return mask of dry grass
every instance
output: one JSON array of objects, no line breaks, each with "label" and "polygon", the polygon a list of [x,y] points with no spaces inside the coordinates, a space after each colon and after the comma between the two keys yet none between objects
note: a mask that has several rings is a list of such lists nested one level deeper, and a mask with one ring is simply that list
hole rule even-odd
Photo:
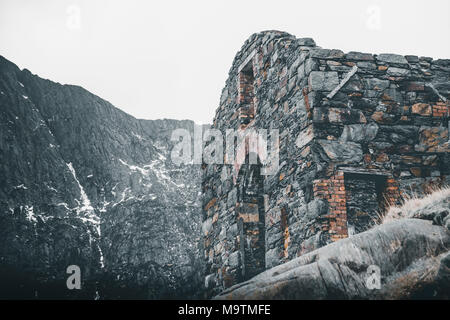
[{"label": "dry grass", "polygon": [[426,196],[420,197],[416,195],[411,196],[405,200],[401,206],[394,206],[390,207],[385,215],[380,219],[381,224],[404,218],[411,218],[417,215],[420,211],[424,211],[429,208],[438,207],[441,205],[445,205],[445,200],[450,198],[450,187],[444,187],[434,191]]}]

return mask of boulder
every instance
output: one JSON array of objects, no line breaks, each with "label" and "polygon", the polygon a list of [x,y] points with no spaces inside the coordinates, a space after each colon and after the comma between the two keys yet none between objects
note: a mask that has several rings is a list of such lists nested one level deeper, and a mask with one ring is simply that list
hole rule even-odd
[{"label": "boulder", "polygon": [[448,299],[450,295],[450,260],[449,256],[450,232],[445,228],[424,220],[414,219],[403,219],[380,225],[370,230],[333,243],[266,271],[247,281],[231,287],[214,298],[219,299],[373,299],[440,298]]}]

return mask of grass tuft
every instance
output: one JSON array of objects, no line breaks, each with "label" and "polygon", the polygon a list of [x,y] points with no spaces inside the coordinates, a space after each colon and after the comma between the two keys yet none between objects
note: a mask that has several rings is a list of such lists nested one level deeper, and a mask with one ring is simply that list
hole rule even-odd
[{"label": "grass tuft", "polygon": [[405,198],[401,206],[392,206],[389,208],[384,216],[380,217],[379,223],[382,224],[390,222],[396,220],[406,218],[412,218],[417,215],[420,211],[424,211],[428,208],[436,207],[442,205],[450,196],[450,187],[444,187],[435,190],[431,193],[425,196],[420,197],[415,194]]}]

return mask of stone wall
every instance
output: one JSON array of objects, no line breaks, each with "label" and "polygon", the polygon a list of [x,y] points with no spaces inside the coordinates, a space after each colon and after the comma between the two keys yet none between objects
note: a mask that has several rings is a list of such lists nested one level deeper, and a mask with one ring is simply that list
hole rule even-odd
[{"label": "stone wall", "polygon": [[[279,129],[279,170],[273,175],[249,175],[248,171],[258,172],[257,165],[203,164],[203,223],[205,255],[207,270],[205,284],[210,294],[214,294],[257,273],[331,242],[369,228],[388,205],[399,201],[407,194],[428,192],[433,188],[448,183],[450,179],[449,152],[449,132],[450,60],[434,60],[430,58],[389,54],[376,55],[319,48],[311,38],[299,38],[277,31],[268,31],[252,35],[235,57],[213,123],[213,128],[224,130]],[[361,193],[354,190],[367,188],[369,202],[365,204]]]}]

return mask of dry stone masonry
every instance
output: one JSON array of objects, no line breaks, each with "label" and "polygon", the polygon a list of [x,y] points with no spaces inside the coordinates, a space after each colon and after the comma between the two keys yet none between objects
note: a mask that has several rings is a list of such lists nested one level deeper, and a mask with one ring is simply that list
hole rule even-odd
[{"label": "dry stone masonry", "polygon": [[397,203],[406,195],[427,193],[434,187],[448,184],[450,180],[449,110],[450,86],[450,60],[391,54],[372,54],[319,48],[311,38],[298,38],[279,31],[267,31],[250,36],[236,56],[223,91],[212,127],[224,131],[228,129],[279,129],[279,168],[274,175],[261,175],[261,165],[247,163],[240,166],[238,173],[229,164],[203,164],[203,216],[204,252],[207,265],[205,284],[210,296],[263,271],[332,242],[366,230],[371,227],[389,204]]}]

